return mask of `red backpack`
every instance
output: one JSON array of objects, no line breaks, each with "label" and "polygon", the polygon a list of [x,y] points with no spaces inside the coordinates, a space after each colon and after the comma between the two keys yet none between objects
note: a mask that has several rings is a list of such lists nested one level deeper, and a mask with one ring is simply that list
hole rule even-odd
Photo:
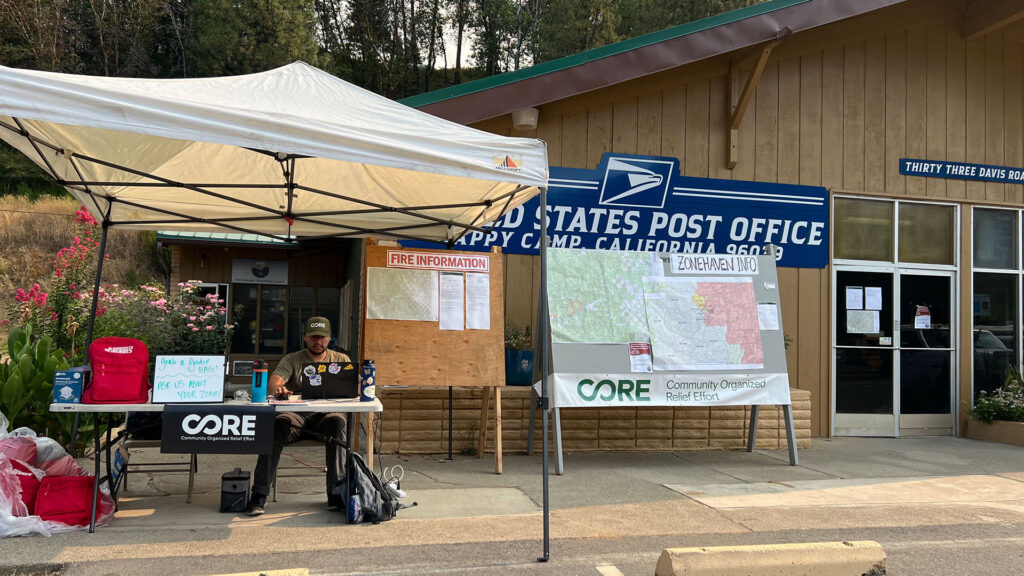
[{"label": "red backpack", "polygon": [[[85,526],[89,524],[93,499],[94,476],[44,476],[40,483],[36,497],[34,513],[44,520],[54,521],[69,525]],[[97,511],[98,519],[110,513],[112,507],[101,491]]]},{"label": "red backpack", "polygon": [[89,360],[91,368],[91,378],[84,390],[82,402],[96,404],[117,404],[144,403],[148,402],[149,377],[149,354],[146,346],[141,340],[119,337],[103,337],[92,342],[89,348]]}]

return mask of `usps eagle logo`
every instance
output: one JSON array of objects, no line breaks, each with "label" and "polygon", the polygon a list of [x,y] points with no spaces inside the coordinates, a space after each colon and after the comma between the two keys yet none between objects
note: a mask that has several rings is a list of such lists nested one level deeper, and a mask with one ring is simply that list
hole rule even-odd
[{"label": "usps eagle logo", "polygon": [[668,161],[621,157],[610,157],[607,162],[605,175],[601,190],[600,204],[628,207],[663,208],[669,189],[675,163]]}]

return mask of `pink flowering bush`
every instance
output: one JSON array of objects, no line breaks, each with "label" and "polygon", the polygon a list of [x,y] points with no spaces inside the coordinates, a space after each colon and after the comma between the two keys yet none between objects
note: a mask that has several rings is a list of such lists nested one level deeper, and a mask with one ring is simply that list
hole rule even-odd
[{"label": "pink flowering bush", "polygon": [[[198,280],[178,284],[179,296],[170,298],[162,287],[145,284],[134,290],[109,284],[98,290],[93,338],[119,336],[139,339],[147,344],[152,358],[160,354],[225,354],[233,327],[225,321],[227,316],[223,301],[215,296],[203,297],[197,293]],[[59,251],[53,262],[52,288],[48,294],[36,283],[27,291],[19,289],[14,296],[13,321],[35,341],[48,334],[57,348],[63,349],[73,366],[82,360],[91,306],[97,259],[99,225],[83,206],[75,214],[76,235],[71,245]]]},{"label": "pink flowering bush", "polygon": [[124,289],[116,285],[107,285],[100,291],[94,337],[113,335],[139,339],[145,343],[152,357],[162,354],[224,354],[234,326],[226,322],[227,315],[223,300],[218,300],[215,294],[204,297],[197,295],[198,280],[179,283],[179,296],[170,299],[160,286],[144,285],[135,290]]},{"label": "pink flowering bush", "polygon": [[70,357],[80,356],[80,351],[75,346],[79,330],[86,322],[90,311],[91,291],[95,276],[96,264],[95,254],[99,244],[95,237],[100,229],[97,222],[83,206],[76,213],[74,219],[76,235],[71,246],[63,248],[58,252],[52,263],[53,276],[50,283],[52,287],[49,292],[43,291],[37,283],[30,290],[18,289],[14,296],[14,323],[32,335],[33,342],[44,336],[49,336],[57,347],[64,349]]},{"label": "pink flowering bush", "polygon": [[218,299],[216,294],[201,296],[196,292],[201,281],[192,280],[178,284],[180,295],[168,309],[168,321],[173,328],[172,346],[175,354],[225,354],[235,326],[227,323],[227,310],[223,299]]}]

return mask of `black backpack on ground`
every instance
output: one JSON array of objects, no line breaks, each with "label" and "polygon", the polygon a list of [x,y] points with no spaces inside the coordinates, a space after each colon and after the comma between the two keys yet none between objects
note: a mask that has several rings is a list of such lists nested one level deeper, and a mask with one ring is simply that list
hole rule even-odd
[{"label": "black backpack on ground", "polygon": [[401,505],[397,499],[374,472],[367,465],[362,457],[354,451],[349,454],[346,470],[347,481],[346,504],[348,523],[353,524],[363,522],[371,522],[375,524],[390,520],[395,517]]}]

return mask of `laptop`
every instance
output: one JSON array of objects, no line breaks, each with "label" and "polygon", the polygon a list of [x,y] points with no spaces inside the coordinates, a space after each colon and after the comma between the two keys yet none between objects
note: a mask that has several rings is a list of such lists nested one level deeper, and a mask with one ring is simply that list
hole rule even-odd
[{"label": "laptop", "polygon": [[355,398],[359,396],[359,371],[355,364],[350,362],[308,362],[303,364],[300,375],[301,399],[332,399]]}]

